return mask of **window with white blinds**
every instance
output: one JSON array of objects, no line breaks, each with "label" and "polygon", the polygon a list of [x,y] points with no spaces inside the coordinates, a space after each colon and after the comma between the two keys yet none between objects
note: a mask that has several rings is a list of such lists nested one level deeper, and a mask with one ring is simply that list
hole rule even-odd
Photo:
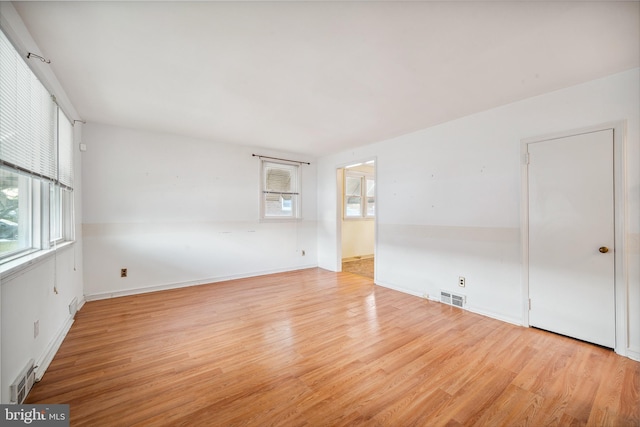
[{"label": "window with white blinds", "polygon": [[300,218],[299,165],[297,164],[282,163],[262,160],[262,198],[261,202],[262,218],[267,219],[277,219]]},{"label": "window with white blinds", "polygon": [[73,196],[73,123],[65,115],[56,103],[54,98],[38,79],[4,33],[0,30],[0,263],[37,250],[49,248],[55,242],[72,239]]}]

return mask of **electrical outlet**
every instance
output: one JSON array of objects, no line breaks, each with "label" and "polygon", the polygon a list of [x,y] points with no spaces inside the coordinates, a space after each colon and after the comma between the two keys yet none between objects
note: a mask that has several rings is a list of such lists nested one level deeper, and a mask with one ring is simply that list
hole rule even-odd
[{"label": "electrical outlet", "polygon": [[465,278],[460,276],[458,280],[458,285],[461,287],[465,287],[466,285],[466,283]]},{"label": "electrical outlet", "polygon": [[127,276],[127,268],[122,268],[120,273],[120,277],[122,278],[126,278]]},{"label": "electrical outlet", "polygon": [[34,322],[34,339],[38,337],[39,333],[39,320],[38,320]]}]

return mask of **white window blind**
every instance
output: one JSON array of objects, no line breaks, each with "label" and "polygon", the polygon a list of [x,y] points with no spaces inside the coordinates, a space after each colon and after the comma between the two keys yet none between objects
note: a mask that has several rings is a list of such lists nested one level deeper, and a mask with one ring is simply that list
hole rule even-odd
[{"label": "white window blind", "polygon": [[53,180],[57,180],[57,156],[55,132],[57,107],[53,101],[51,96],[29,68],[4,34],[0,30],[0,161],[8,167],[37,176]]},{"label": "white window blind", "polygon": [[262,163],[262,194],[262,214],[263,218],[299,218],[299,165],[264,161]]},{"label": "white window blind", "polygon": [[58,242],[74,240],[73,201],[73,125],[44,86],[38,79],[4,33],[0,30],[0,263],[16,260],[35,251],[49,249]]}]

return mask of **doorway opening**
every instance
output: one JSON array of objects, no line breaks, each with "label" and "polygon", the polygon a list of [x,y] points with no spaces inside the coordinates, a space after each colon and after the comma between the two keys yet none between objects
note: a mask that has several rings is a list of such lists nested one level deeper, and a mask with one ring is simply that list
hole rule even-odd
[{"label": "doorway opening", "polygon": [[337,185],[339,190],[340,200],[338,204],[340,255],[341,270],[374,279],[375,275],[375,250],[376,210],[376,178],[375,159],[348,165],[338,169],[337,176]]}]

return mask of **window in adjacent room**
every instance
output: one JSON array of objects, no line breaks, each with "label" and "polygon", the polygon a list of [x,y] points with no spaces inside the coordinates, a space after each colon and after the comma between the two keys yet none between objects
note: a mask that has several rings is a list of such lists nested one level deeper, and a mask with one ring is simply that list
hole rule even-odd
[{"label": "window in adjacent room", "polygon": [[362,219],[375,217],[375,180],[372,176],[358,172],[352,171],[346,168],[344,178],[344,217],[347,219]]},{"label": "window in adjacent room", "polygon": [[294,219],[300,217],[300,186],[299,165],[281,162],[268,161],[262,160],[262,189],[261,210],[263,219]]}]

